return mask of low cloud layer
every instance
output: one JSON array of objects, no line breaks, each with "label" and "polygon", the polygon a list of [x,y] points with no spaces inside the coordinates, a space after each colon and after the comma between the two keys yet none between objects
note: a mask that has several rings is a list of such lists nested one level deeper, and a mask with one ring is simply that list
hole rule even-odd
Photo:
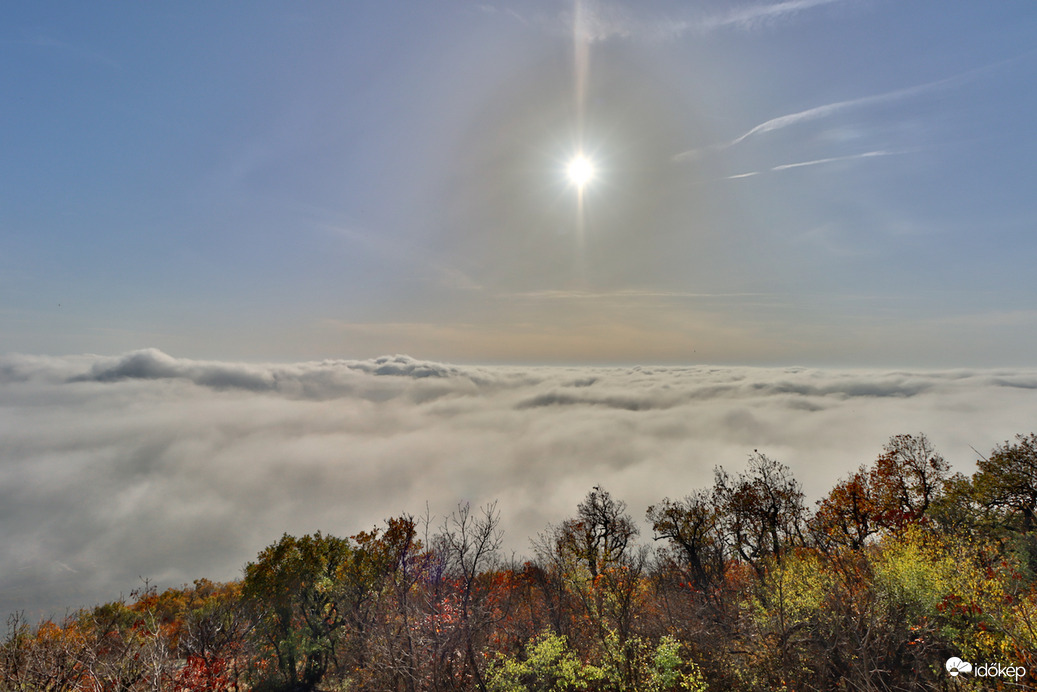
[{"label": "low cloud layer", "polygon": [[347,536],[402,513],[444,515],[461,502],[499,502],[510,552],[526,554],[530,537],[568,516],[592,485],[601,484],[627,502],[638,519],[649,504],[711,484],[715,464],[739,471],[754,448],[789,464],[813,500],[856,466],[872,461],[892,434],[926,432],[955,468],[970,473],[976,453],[1021,432],[1031,432],[1037,404],[1037,370],[962,370],[929,372],[717,367],[470,367],[420,361],[405,356],[268,365],[178,359],[153,349],[116,356],[47,357],[14,355],[0,358],[0,557],[0,611],[24,609],[33,617],[118,597],[139,585],[139,576],[165,587],[199,578],[236,579],[244,563],[282,534],[317,531]]}]

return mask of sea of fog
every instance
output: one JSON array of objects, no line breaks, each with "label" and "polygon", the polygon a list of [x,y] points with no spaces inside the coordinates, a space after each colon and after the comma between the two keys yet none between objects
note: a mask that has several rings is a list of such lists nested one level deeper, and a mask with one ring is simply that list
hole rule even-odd
[{"label": "sea of fog", "polygon": [[531,538],[570,515],[591,486],[602,485],[640,521],[649,505],[711,484],[715,465],[739,472],[754,449],[790,465],[811,503],[848,472],[874,460],[891,434],[925,432],[956,470],[971,473],[978,454],[1017,434],[1037,431],[1037,369],[917,371],[723,367],[473,367],[420,361],[405,356],[268,365],[176,359],[155,349],[115,356],[50,357],[13,355],[0,358],[0,615],[23,609],[31,619],[127,595],[145,579],[163,588],[202,578],[237,579],[244,564],[285,532],[351,535],[399,514],[431,515],[433,526],[460,503],[498,503],[508,555],[526,556]]}]

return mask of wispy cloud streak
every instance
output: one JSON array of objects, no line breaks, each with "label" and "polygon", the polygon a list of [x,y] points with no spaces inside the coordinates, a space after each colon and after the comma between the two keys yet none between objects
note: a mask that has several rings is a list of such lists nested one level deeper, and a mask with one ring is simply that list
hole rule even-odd
[{"label": "wispy cloud streak", "polygon": [[[711,14],[690,10],[666,14],[650,11],[641,3],[628,3],[605,0],[586,0],[580,3],[579,35],[583,40],[594,43],[618,38],[653,41],[676,40],[689,34],[702,34],[727,29],[749,31],[790,19],[806,11],[822,6],[843,3],[848,0],[786,0],[782,2],[752,4]],[[482,11],[503,13],[526,25],[537,24],[555,32],[562,27],[571,30],[576,12],[569,9],[559,12],[530,13],[526,4],[520,9],[481,4]]]},{"label": "wispy cloud streak", "polygon": [[736,180],[756,176],[766,172],[779,172],[787,170],[839,162],[871,158],[894,155],[902,152],[893,152],[880,150],[872,151],[849,155],[824,158],[800,162],[778,165],[770,168],[765,171],[754,171],[727,176],[723,179],[728,180]]},{"label": "wispy cloud streak", "polygon": [[360,231],[341,225],[321,224],[321,228],[363,248],[370,253],[396,264],[409,265],[415,268],[422,268],[435,277],[442,286],[465,291],[479,291],[483,288],[468,275],[461,271],[437,260],[428,252],[397,240],[393,240],[369,231]]},{"label": "wispy cloud streak", "polygon": [[742,173],[728,176],[724,179],[730,180],[741,179],[756,176],[762,173],[759,171],[752,171],[750,172]]},{"label": "wispy cloud streak", "polygon": [[892,152],[882,151],[871,151],[862,153],[844,156],[823,158],[809,161],[787,164],[776,166],[771,169],[773,171],[778,171],[842,161],[891,155]]},{"label": "wispy cloud streak", "polygon": [[728,27],[734,27],[747,30],[754,29],[767,22],[787,18],[807,10],[817,7],[844,1],[842,0],[790,0],[772,4],[760,4],[734,10],[727,14],[707,19],[699,23],[696,28],[706,30]]},{"label": "wispy cloud streak", "polygon": [[607,291],[553,290],[529,291],[509,294],[503,297],[526,299],[567,300],[631,299],[629,300],[660,298],[687,299],[708,298],[756,298],[772,294],[739,292],[733,293],[707,292],[660,291],[624,289],[625,290]]},{"label": "wispy cloud streak", "polygon": [[679,163],[696,159],[705,151],[717,151],[729,148],[759,135],[779,130],[802,123],[826,118],[848,110],[909,98],[926,92],[948,87],[958,84],[991,68],[983,67],[942,79],[869,96],[826,104],[770,119],[753,127],[741,135],[731,140],[706,147],[687,150],[674,155],[673,160]]}]

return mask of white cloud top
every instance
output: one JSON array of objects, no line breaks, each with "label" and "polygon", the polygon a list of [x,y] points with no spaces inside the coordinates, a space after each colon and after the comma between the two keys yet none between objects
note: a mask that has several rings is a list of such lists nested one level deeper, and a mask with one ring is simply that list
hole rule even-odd
[{"label": "white cloud top", "polygon": [[6,540],[0,545],[0,611],[25,608],[32,617],[116,597],[138,586],[138,575],[168,587],[199,577],[235,579],[244,563],[283,532],[349,535],[403,512],[447,514],[460,500],[480,504],[499,499],[510,550],[525,554],[529,538],[568,515],[591,486],[600,483],[627,502],[638,519],[649,504],[709,485],[717,463],[736,471],[755,448],[789,465],[814,499],[855,466],[872,461],[891,434],[925,432],[959,471],[970,472],[975,452],[1033,428],[1037,370],[965,370],[930,372],[719,367],[468,367],[416,360],[405,356],[286,364],[257,364],[185,360],[152,349],[111,357],[0,357],[0,515]]}]

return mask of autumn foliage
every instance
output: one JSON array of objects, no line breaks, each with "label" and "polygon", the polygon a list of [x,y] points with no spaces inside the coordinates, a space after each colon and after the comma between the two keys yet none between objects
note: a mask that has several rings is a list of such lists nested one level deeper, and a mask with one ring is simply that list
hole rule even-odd
[{"label": "autumn foliage", "polygon": [[[494,505],[475,511],[465,504],[439,524],[406,516],[388,519],[384,526],[346,538],[322,534],[283,536],[245,566],[242,581],[219,584],[200,579],[190,586],[159,591],[147,583],[127,601],[115,601],[53,621],[30,623],[15,613],[0,647],[0,690],[313,691],[317,690],[510,692],[569,690],[651,692],[683,690],[891,690],[1028,689],[1037,686],[1037,435],[1022,436],[996,447],[971,477],[955,473],[922,434],[892,437],[874,462],[853,472],[810,508],[788,466],[755,451],[741,473],[716,468],[713,486],[662,500],[646,511],[653,535],[642,537],[624,502],[599,486],[592,489],[570,518],[533,538],[531,559],[515,562],[500,555],[502,530]],[[943,666],[951,656],[1026,669],[1016,677],[951,677]]]}]

